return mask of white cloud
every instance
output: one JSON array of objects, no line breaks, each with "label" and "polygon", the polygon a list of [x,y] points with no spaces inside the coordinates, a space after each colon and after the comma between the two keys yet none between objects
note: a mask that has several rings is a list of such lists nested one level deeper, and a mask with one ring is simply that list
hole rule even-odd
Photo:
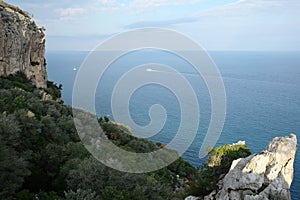
[{"label": "white cloud", "polygon": [[174,6],[187,5],[197,3],[202,1],[204,0],[184,0],[186,1],[178,0],[147,0],[149,1],[141,0],[134,0],[128,4],[127,7],[129,9],[136,12],[142,12],[159,8],[164,7],[170,6]]},{"label": "white cloud", "polygon": [[[300,49],[300,40],[298,36],[300,35],[300,0],[235,0],[235,2],[221,5],[221,1],[217,3],[212,0],[91,0],[87,1],[77,0],[56,0],[46,3],[43,1],[29,0],[25,2],[21,2],[17,0],[6,0],[34,14],[36,18],[40,20],[39,24],[47,26],[47,34],[82,34],[93,33],[105,30],[108,32],[117,32],[127,29],[145,27],[166,27],[175,29],[186,33],[198,39],[199,41],[204,40],[205,45],[210,48],[216,49],[222,46],[223,49],[230,48],[236,49],[242,47],[255,49],[260,44],[266,48],[277,48],[281,45],[287,48],[294,45],[294,49]],[[101,28],[91,25],[93,23],[101,23]],[[172,8],[179,10],[183,12],[172,12]],[[202,9],[208,5],[213,6],[206,10]],[[78,30],[78,24],[86,27]],[[73,20],[77,23],[69,23],[69,20]],[[194,12],[188,14],[189,10]],[[195,12],[198,7],[199,11]]]},{"label": "white cloud", "polygon": [[251,14],[254,15],[269,15],[273,17],[277,14],[285,14],[289,15],[294,14],[299,15],[300,1],[296,0],[239,0],[239,1],[214,8],[205,11],[201,11],[193,16],[197,16],[202,17],[207,16],[211,17],[215,16],[219,16],[227,18],[228,17],[233,17],[246,16]]},{"label": "white cloud", "polygon": [[205,32],[210,32],[210,35],[204,37],[208,40],[213,37],[215,39],[206,46],[212,46],[213,41],[217,41],[214,48],[217,49],[219,44],[223,41],[224,43],[224,49],[237,49],[266,50],[299,49],[299,38],[293,37],[300,34],[299,23],[300,25],[300,1],[288,0],[241,0],[234,3],[228,4],[224,6],[200,12],[193,15],[194,18],[197,18],[199,23],[194,26],[202,26],[199,28],[204,36]]},{"label": "white cloud", "polygon": [[117,2],[114,0],[98,0],[98,3],[102,5],[111,5],[109,6],[113,5],[117,5]]},{"label": "white cloud", "polygon": [[57,9],[56,11],[59,15],[64,17],[67,16],[72,16],[82,14],[86,12],[87,10],[84,8],[66,8],[64,9]]},{"label": "white cloud", "polygon": [[180,18],[168,19],[153,21],[149,20],[139,21],[123,27],[126,28],[159,27],[170,27],[186,33],[197,40],[204,44],[205,48],[217,50],[231,49],[238,50],[242,49],[247,50],[295,50],[300,48],[300,40],[298,36],[300,35],[300,0],[240,0],[235,2],[201,11],[196,12]]},{"label": "white cloud", "polygon": [[178,0],[134,0],[127,3],[122,2],[114,0],[98,0],[95,6],[94,10],[102,11],[103,12],[120,11],[120,10],[132,12],[137,13],[158,9],[163,7],[174,6],[188,5],[200,2],[205,0],[184,0],[186,1]]},{"label": "white cloud", "polygon": [[90,8],[91,11],[102,12],[112,12],[119,11],[123,6],[123,4],[121,3],[116,2],[118,1],[112,0],[98,0],[93,7]]},{"label": "white cloud", "polygon": [[62,20],[68,20],[77,19],[75,18],[87,12],[88,10],[85,8],[65,8],[63,9],[56,9],[55,12],[59,15],[59,19]]},{"label": "white cloud", "polygon": [[[150,26],[167,26],[186,23],[214,21],[215,19],[222,20],[246,20],[244,19],[250,20],[256,18],[261,18],[262,21],[269,19],[276,21],[275,18],[281,18],[294,17],[294,22],[299,22],[300,18],[300,1],[292,0],[238,0],[238,1],[209,9],[197,12],[181,18],[172,19],[155,21],[141,21],[130,24],[123,27],[128,28],[138,28]],[[169,5],[178,5],[181,3],[174,0],[172,4],[168,0],[164,0],[157,4],[157,6]],[[153,5],[149,7],[155,7],[155,1],[151,1]],[[135,2],[139,2],[142,4],[142,0],[135,0]],[[192,0],[189,3],[197,2]],[[148,4],[143,5],[147,8]],[[140,10],[143,6],[140,4]],[[134,5],[139,8],[138,4]]]},{"label": "white cloud", "polygon": [[122,1],[110,0],[97,0],[97,2],[91,10],[96,11],[106,12],[123,11],[134,13],[140,13],[148,11],[152,11],[163,7],[174,6],[191,5],[189,4],[197,3],[202,1],[204,0],[184,0],[186,1],[178,0],[146,0],[148,1],[142,0],[133,0],[127,3],[121,2]]}]

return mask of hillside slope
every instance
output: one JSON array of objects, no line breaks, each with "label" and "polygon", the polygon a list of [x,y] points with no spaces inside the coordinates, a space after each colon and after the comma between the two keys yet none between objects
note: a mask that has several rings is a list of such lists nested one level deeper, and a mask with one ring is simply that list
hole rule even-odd
[{"label": "hillside slope", "polygon": [[[196,169],[180,158],[171,165],[158,171],[146,174],[133,174],[123,173],[106,167],[92,157],[82,144],[76,132],[72,116],[72,109],[60,100],[60,89],[49,81],[47,89],[38,89],[21,73],[0,78],[0,155],[0,183],[0,199],[29,199],[37,194],[40,199],[80,199],[84,197],[90,199],[182,199],[187,193],[188,182],[193,179]],[[148,152],[160,148],[162,144],[155,144],[149,141],[136,138],[130,135],[128,128],[105,119],[99,118],[99,122],[108,138],[121,147],[129,151],[140,152]]]}]

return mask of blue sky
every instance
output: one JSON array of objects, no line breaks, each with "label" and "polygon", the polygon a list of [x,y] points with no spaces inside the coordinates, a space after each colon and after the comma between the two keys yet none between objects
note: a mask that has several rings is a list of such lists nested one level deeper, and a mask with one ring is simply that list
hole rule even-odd
[{"label": "blue sky", "polygon": [[115,34],[125,31],[137,28],[150,27],[160,27],[176,30],[192,38],[206,49],[211,50],[272,50],[277,51],[296,50],[300,50],[300,0],[53,0],[49,1],[41,0],[5,0],[9,3],[16,5],[32,14],[37,24],[46,27],[47,45],[47,50],[91,50],[99,43]]}]

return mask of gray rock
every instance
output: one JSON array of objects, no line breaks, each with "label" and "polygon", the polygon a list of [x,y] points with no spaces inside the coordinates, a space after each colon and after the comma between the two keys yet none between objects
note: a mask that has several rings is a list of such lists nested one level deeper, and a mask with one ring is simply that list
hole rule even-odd
[{"label": "gray rock", "polygon": [[230,171],[226,175],[219,183],[220,189],[215,195],[215,191],[211,194],[205,197],[204,199],[231,200],[235,199],[236,200],[290,200],[291,198],[289,190],[293,179],[293,171],[294,173],[293,165],[297,148],[297,140],[296,135],[292,134],[290,136],[284,137],[277,137],[273,139],[265,150],[257,154],[252,155],[246,158],[243,158],[233,161]]},{"label": "gray rock", "polygon": [[193,196],[189,196],[184,199],[186,200],[199,200],[201,198]]},{"label": "gray rock", "polygon": [[32,19],[24,12],[17,8],[13,10],[13,6],[4,6],[9,4],[3,4],[5,5],[0,5],[1,9],[0,10],[0,76],[7,76],[16,72],[21,71],[25,73],[28,79],[32,80],[35,85],[40,88],[47,88],[47,78],[46,65],[44,56],[45,52],[45,35],[41,29],[37,27]]}]

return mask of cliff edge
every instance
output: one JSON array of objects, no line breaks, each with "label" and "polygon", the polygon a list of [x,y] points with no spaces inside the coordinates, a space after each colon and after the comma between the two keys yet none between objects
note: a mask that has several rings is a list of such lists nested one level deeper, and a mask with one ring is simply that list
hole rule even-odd
[{"label": "cliff edge", "polygon": [[235,160],[232,163],[229,171],[218,183],[218,188],[203,198],[191,196],[184,199],[186,200],[198,200],[202,199],[207,200],[291,200],[290,187],[293,180],[294,169],[293,165],[297,148],[297,138],[295,134],[291,134],[290,136],[282,137],[275,137],[263,151],[259,153]]},{"label": "cliff edge", "polygon": [[257,200],[287,200],[291,199],[289,190],[293,179],[293,174],[294,170],[293,165],[297,148],[297,140],[296,135],[292,134],[290,136],[282,137],[277,137],[273,139],[265,150],[257,154],[252,155],[248,157],[239,159],[233,162],[230,170],[224,178],[224,179],[219,182],[219,191],[215,191],[204,199],[207,200],[211,199],[224,200],[234,199]]},{"label": "cliff edge", "polygon": [[17,7],[8,4],[0,0],[0,76],[7,76],[15,73],[19,71],[24,72],[28,79],[32,81],[38,88],[47,88],[47,79],[46,64],[44,56],[45,52],[45,35],[43,32],[42,28],[37,27],[34,21],[30,18],[28,14]]}]

